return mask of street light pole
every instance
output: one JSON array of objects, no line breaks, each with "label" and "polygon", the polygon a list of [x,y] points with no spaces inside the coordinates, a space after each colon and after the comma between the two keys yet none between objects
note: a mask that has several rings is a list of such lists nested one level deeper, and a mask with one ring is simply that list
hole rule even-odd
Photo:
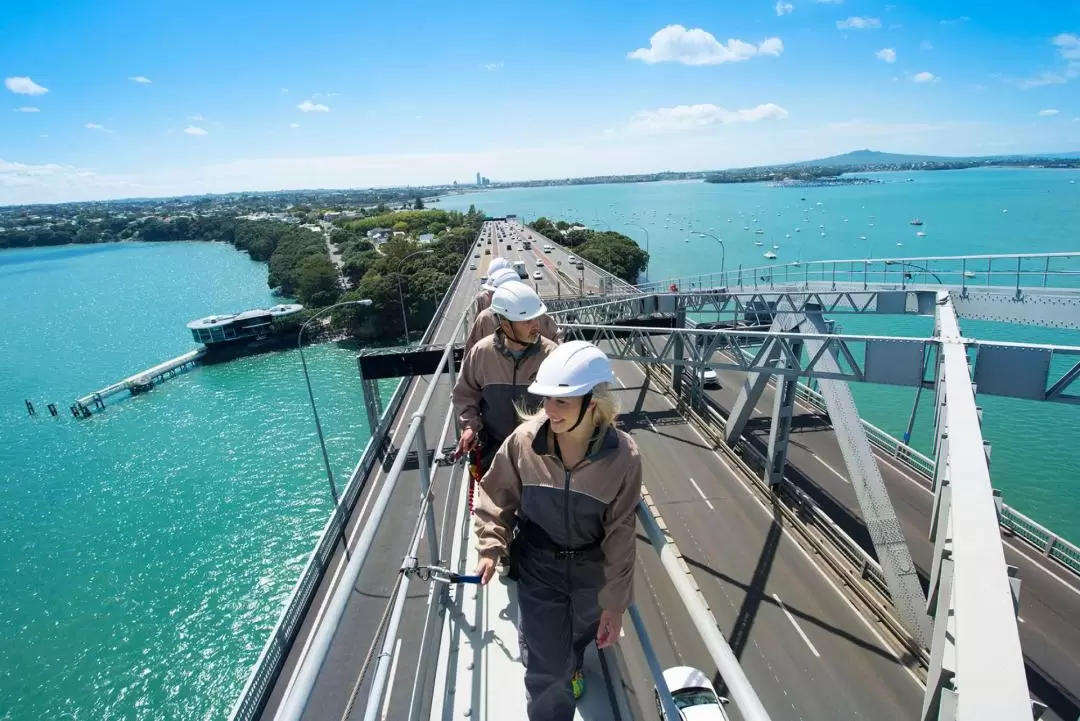
[{"label": "street light pole", "polygon": [[726,279],[724,275],[724,271],[726,255],[726,247],[722,239],[714,235],[698,231],[693,231],[691,235],[695,235],[712,238],[720,243],[722,251],[721,270],[721,275],[726,287]]},{"label": "street light pole", "polygon": [[[399,293],[399,302],[402,311],[403,323],[406,343],[406,347],[410,344],[410,339],[407,321],[406,308],[404,301],[401,282],[402,273],[400,271],[396,274],[397,286]],[[431,250],[420,250],[412,253],[401,259],[400,264],[403,265],[405,261],[414,256],[424,254],[428,254],[434,252]]]},{"label": "street light pole", "polygon": [[371,298],[362,300],[344,301],[321,309],[301,325],[298,335],[298,347],[302,361],[302,365],[308,393],[324,463],[325,470],[329,484],[336,513],[339,502],[338,494],[327,452],[325,441],[312,389],[302,345],[302,337],[307,325],[324,313],[345,305],[355,305],[370,306],[372,302]]},{"label": "street light pole", "polygon": [[[646,237],[646,249],[647,257],[649,254],[649,249],[650,243],[649,238],[649,234],[648,230],[644,227],[633,223],[626,223],[626,225],[640,229],[645,233]],[[648,283],[648,267],[649,257],[646,261],[645,272],[645,279]]]}]

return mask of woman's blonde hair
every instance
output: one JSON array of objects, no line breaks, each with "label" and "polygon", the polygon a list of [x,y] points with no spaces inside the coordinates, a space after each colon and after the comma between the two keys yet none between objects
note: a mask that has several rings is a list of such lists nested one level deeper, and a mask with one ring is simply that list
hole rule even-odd
[{"label": "woman's blonde hair", "polygon": [[[611,388],[609,383],[600,383],[593,387],[591,401],[595,403],[594,412],[594,421],[596,426],[601,428],[616,425],[620,409],[618,400]],[[515,408],[521,422],[526,422],[547,418],[542,404],[536,411],[529,412],[516,403]]]}]

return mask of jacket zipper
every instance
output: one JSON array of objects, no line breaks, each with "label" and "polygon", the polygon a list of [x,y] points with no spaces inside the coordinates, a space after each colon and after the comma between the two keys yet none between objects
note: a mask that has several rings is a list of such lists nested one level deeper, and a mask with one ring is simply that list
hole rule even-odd
[{"label": "jacket zipper", "polygon": [[[571,499],[570,489],[571,479],[571,469],[564,467],[564,542],[567,548],[571,548],[570,523],[571,511],[570,507]],[[572,555],[568,555],[564,560],[564,566],[566,585],[570,608],[571,628],[573,625],[574,612],[573,595],[572,572],[572,565],[573,559]]]}]

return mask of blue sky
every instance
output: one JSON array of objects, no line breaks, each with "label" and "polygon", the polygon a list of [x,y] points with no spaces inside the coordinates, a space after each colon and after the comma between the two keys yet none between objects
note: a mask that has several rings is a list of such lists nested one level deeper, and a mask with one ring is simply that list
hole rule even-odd
[{"label": "blue sky", "polygon": [[540,3],[413,3],[397,6],[353,0],[304,3],[189,0],[182,4],[115,0],[4,1],[0,39],[0,203],[307,187],[349,187],[470,181],[477,170],[496,180],[730,167],[807,159],[864,147],[900,152],[974,154],[1080,150],[1080,3],[1051,0],[1024,3],[782,0],[668,2],[631,6],[624,2],[553,0]]}]

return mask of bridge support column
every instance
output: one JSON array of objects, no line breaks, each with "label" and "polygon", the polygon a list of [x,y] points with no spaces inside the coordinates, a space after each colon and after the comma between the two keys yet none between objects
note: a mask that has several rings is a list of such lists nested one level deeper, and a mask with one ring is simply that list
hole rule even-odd
[{"label": "bridge support column", "polygon": [[936,378],[934,508],[930,530],[934,551],[928,609],[935,617],[930,663],[922,719],[955,719],[965,721],[983,718],[1031,720],[1034,712],[1029,693],[1016,619],[1018,580],[1010,574],[1003,552],[996,504],[989,477],[988,458],[968,362],[966,346],[949,293],[941,291],[935,311],[935,335],[940,339]]},{"label": "bridge support column", "polygon": [[[741,390],[732,408],[725,426],[724,437],[725,442],[731,447],[744,432],[745,427],[771,376],[765,373],[747,373]],[[774,317],[769,332],[785,332],[793,329],[801,318],[790,314],[785,314]],[[781,351],[780,344],[771,339],[766,345],[764,360],[765,364],[771,365],[779,359]]]},{"label": "bridge support column", "polygon": [[[793,415],[798,381],[797,376],[777,376],[768,446],[768,457],[764,480],[772,487],[782,482]],[[785,350],[780,361],[781,366],[791,368],[797,367],[802,351],[802,342],[793,341],[789,343],[790,352]]]},{"label": "bridge support column", "polygon": [[[918,643],[926,648],[931,642],[925,597],[909,550],[860,419],[849,387],[845,381],[819,379],[822,394],[867,528],[883,571],[893,603],[905,628]],[[818,360],[816,368],[827,373],[838,373],[842,370],[831,349]],[[821,313],[811,313],[804,316],[806,324],[819,334],[828,334]],[[808,339],[805,343],[809,354],[816,357],[823,347],[822,340]]]},{"label": "bridge support column", "polygon": [[[683,375],[684,366],[673,364],[671,369],[672,373],[672,390],[676,397],[680,395],[682,391]],[[685,352],[683,334],[676,334],[674,340],[674,358],[685,359]],[[676,312],[673,326],[677,329],[684,329],[686,326],[686,313],[685,308],[679,308]]]}]

